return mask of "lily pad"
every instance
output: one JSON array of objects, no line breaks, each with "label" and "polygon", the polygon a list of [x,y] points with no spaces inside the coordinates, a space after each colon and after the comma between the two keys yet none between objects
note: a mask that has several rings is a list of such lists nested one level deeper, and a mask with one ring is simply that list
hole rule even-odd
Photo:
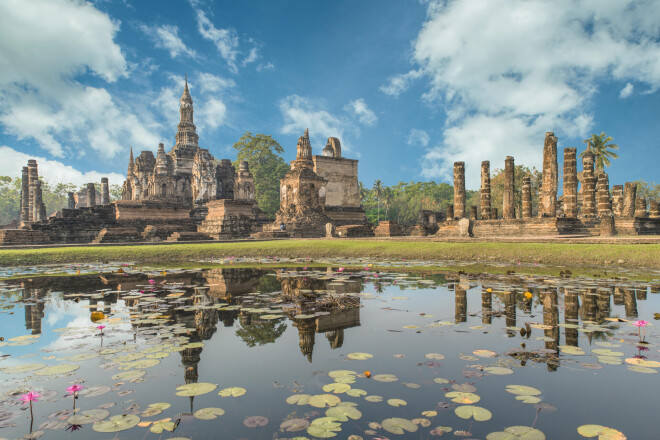
[{"label": "lily pad", "polygon": [[319,408],[332,407],[337,405],[341,400],[340,398],[334,395],[328,394],[323,394],[319,395],[314,395],[310,396],[308,402],[311,406]]},{"label": "lily pad", "polygon": [[445,393],[445,397],[450,398],[454,402],[462,404],[469,404],[476,403],[480,401],[480,397],[476,394],[467,392],[462,392],[455,391],[451,392]]},{"label": "lily pad", "polygon": [[450,381],[444,378],[435,378],[432,380],[436,383],[441,384],[446,384]]},{"label": "lily pad", "polygon": [[391,398],[393,399],[388,399],[387,402],[390,406],[398,407],[401,406],[406,406],[407,404],[408,403],[404,400],[396,398]]},{"label": "lily pad", "polygon": [[43,368],[38,370],[34,374],[38,376],[48,376],[53,375],[66,374],[78,370],[81,366],[74,364],[58,364],[60,365],[55,365]]},{"label": "lily pad", "polygon": [[545,434],[541,431],[534,428],[523,426],[513,426],[504,429],[504,431],[489,433],[486,438],[488,440],[545,440],[546,438]]},{"label": "lily pad", "polygon": [[504,367],[490,366],[492,367],[485,367],[483,371],[489,374],[496,375],[509,375],[515,373],[512,369]]},{"label": "lily pad", "polygon": [[323,391],[327,392],[331,392],[335,394],[343,393],[351,389],[351,386],[347,384],[341,383],[332,383],[324,386],[322,387]]},{"label": "lily pad", "polygon": [[437,353],[427,353],[426,355],[425,353],[425,358],[433,360],[441,360],[445,359],[445,356],[441,354]]},{"label": "lily pad", "polygon": [[315,437],[324,438],[329,438],[333,437],[337,435],[336,433],[341,431],[341,425],[336,418],[332,417],[324,417],[313,420],[310,425],[307,429],[307,433]]},{"label": "lily pad", "polygon": [[308,404],[309,399],[311,396],[307,394],[295,394],[290,396],[286,399],[286,403],[291,404],[304,405]]},{"label": "lily pad", "polygon": [[140,420],[138,416],[130,414],[123,414],[114,416],[107,420],[104,420],[94,423],[92,428],[94,431],[107,433],[123,431],[132,428],[138,424]]},{"label": "lily pad", "polygon": [[83,389],[77,394],[80,396],[87,397],[85,398],[97,397],[105,394],[111,390],[110,386],[101,385],[103,386],[95,386]]},{"label": "lily pad", "polygon": [[506,385],[506,391],[512,394],[521,395],[526,395],[533,396],[540,395],[541,391],[535,388],[529,386],[519,385]]},{"label": "lily pad", "polygon": [[473,351],[473,354],[480,357],[486,357],[488,358],[497,356],[497,353],[490,350],[479,349],[481,350],[477,350]]},{"label": "lily pad", "polygon": [[193,383],[180,386],[176,388],[176,395],[181,396],[193,396],[202,395],[214,391],[217,387],[217,385],[209,383],[202,382],[198,383]]},{"label": "lily pad", "polygon": [[80,425],[94,423],[102,420],[108,416],[110,412],[104,409],[93,409],[91,410],[83,411],[68,418],[67,423],[74,425]]},{"label": "lily pad", "polygon": [[367,395],[367,391],[366,391],[362,389],[354,388],[349,389],[351,390],[346,391],[346,394],[352,397],[360,397],[362,396]]},{"label": "lily pad", "polygon": [[457,416],[466,419],[474,418],[475,421],[486,421],[492,419],[492,413],[488,410],[484,408],[476,406],[470,405],[458,406],[454,411]]},{"label": "lily pad", "polygon": [[626,363],[642,367],[651,368],[659,368],[660,366],[660,362],[645,359],[637,358],[626,358],[625,361]]},{"label": "lily pad", "polygon": [[590,424],[586,425],[583,425],[577,428],[578,433],[584,437],[598,437],[598,440],[626,440],[627,437],[621,432],[615,429],[607,427],[600,425],[595,425]]},{"label": "lily pad", "polygon": [[269,419],[265,417],[261,416],[249,416],[251,417],[247,417],[243,422],[243,425],[250,428],[254,428],[266,426],[269,422]]},{"label": "lily pad", "polygon": [[351,353],[347,355],[347,358],[354,360],[364,360],[368,359],[373,358],[373,354],[358,352],[354,352],[356,353]]},{"label": "lily pad", "polygon": [[366,401],[374,403],[382,402],[383,401],[383,397],[378,395],[369,395],[365,397],[365,399]]},{"label": "lily pad", "polygon": [[357,375],[357,372],[350,370],[335,370],[328,373],[330,377],[335,379],[344,376],[352,376]]},{"label": "lily pad", "polygon": [[410,420],[402,418],[389,418],[382,421],[381,426],[387,431],[394,434],[404,434],[405,431],[410,432],[416,432],[418,429],[418,425],[415,424]]},{"label": "lily pad", "polygon": [[143,370],[130,370],[132,371],[128,371],[116,374],[112,376],[111,377],[112,380],[132,380],[137,379],[142,377],[147,373]]},{"label": "lily pad", "polygon": [[583,355],[586,353],[581,348],[572,346],[567,346],[563,345],[558,347],[560,349],[562,353],[573,355]]},{"label": "lily pad", "polygon": [[154,422],[152,426],[150,427],[150,431],[153,433],[159,434],[166,430],[167,431],[172,432],[175,428],[176,424],[170,420],[172,419],[167,419]]},{"label": "lily pad", "polygon": [[356,420],[362,418],[362,413],[358,409],[353,406],[339,405],[334,407],[330,408],[326,411],[326,416],[335,418],[340,421],[348,421],[348,419]]},{"label": "lily pad", "polygon": [[302,419],[298,418],[299,419],[292,419],[286,420],[280,424],[280,429],[289,432],[294,432],[303,430],[307,428],[310,424],[306,419]]},{"label": "lily pad", "polygon": [[530,404],[534,404],[538,403],[542,400],[541,399],[535,396],[527,395],[517,395],[515,400],[518,400],[524,403]]},{"label": "lily pad", "polygon": [[130,362],[122,363],[119,368],[121,370],[144,369],[160,364],[160,359],[146,358]]},{"label": "lily pad", "polygon": [[398,380],[398,377],[392,374],[379,374],[372,376],[372,379],[379,382],[394,382]]},{"label": "lily pad", "polygon": [[241,387],[231,387],[229,388],[225,388],[219,391],[218,395],[222,396],[223,397],[238,397],[242,396],[246,394],[246,389]]},{"label": "lily pad", "polygon": [[32,363],[30,364],[25,364],[7,367],[0,369],[3,373],[10,374],[17,374],[35,371],[46,367],[46,364],[40,363]]},{"label": "lily pad", "polygon": [[210,420],[215,419],[219,416],[225,415],[225,411],[223,409],[215,407],[209,407],[207,408],[200,409],[192,413],[194,417],[201,420]]}]

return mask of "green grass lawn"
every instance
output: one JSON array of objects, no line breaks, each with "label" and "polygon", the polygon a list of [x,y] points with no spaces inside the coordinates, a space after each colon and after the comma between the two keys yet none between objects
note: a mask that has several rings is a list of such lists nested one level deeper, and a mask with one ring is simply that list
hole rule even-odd
[{"label": "green grass lawn", "polygon": [[115,246],[82,246],[0,250],[0,266],[8,266],[87,262],[118,261],[133,261],[144,264],[171,265],[196,260],[217,257],[259,257],[272,256],[296,258],[303,257],[319,258],[326,257],[361,257],[396,260],[408,259],[425,260],[457,260],[478,263],[497,261],[514,265],[518,262],[558,266],[599,268],[603,266],[638,267],[657,267],[660,263],[660,244],[592,244],[483,242],[463,243],[383,240],[336,240],[310,239],[306,240],[283,240],[252,242]]}]

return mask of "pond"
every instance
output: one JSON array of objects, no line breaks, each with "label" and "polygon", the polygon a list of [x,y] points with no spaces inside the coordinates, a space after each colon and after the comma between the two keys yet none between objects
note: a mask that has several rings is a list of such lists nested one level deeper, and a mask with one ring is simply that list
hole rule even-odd
[{"label": "pond", "polygon": [[[657,375],[660,364],[659,336],[654,316],[660,317],[660,283],[572,276],[568,270],[559,276],[439,274],[378,272],[367,266],[357,269],[340,268],[159,270],[119,264],[104,266],[102,274],[67,267],[57,276],[36,276],[33,268],[25,268],[26,278],[0,281],[0,438],[89,439],[128,438],[151,439],[274,439],[309,438],[374,439],[459,437],[469,439],[651,439],[659,437]],[[24,404],[20,398],[32,390],[42,396]]]}]

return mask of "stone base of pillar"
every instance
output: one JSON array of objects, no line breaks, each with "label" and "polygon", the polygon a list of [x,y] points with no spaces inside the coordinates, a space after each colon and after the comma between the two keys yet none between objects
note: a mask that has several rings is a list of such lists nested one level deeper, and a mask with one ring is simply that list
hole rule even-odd
[{"label": "stone base of pillar", "polygon": [[612,236],[616,235],[615,220],[613,215],[605,215],[601,217],[600,228],[600,236]]}]

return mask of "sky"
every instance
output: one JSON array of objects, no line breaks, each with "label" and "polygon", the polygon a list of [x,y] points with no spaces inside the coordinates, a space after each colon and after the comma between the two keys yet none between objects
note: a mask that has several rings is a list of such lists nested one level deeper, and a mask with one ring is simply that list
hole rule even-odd
[{"label": "sky", "polygon": [[273,0],[216,1],[201,0],[1,0],[0,11],[0,175],[18,177],[29,158],[37,158],[41,175],[51,182],[91,183],[106,175],[112,184],[121,184],[126,174],[129,149],[155,151],[161,141],[169,152],[175,141],[179,101],[187,73],[201,146],[218,158],[236,159],[232,145],[246,132],[269,134],[285,149],[284,160],[294,160],[297,138],[309,127],[314,154],[320,154],[329,136],[341,139],[343,156],[359,160],[359,178],[368,188],[378,178],[387,186],[403,181],[452,182],[453,161],[465,161],[467,189],[478,189],[481,160],[491,160],[491,170],[504,167],[505,156],[515,156],[516,163],[540,169],[545,131],[557,135],[560,170],[564,147],[586,148],[582,140],[602,131],[613,137],[621,155],[608,170],[611,185],[639,179],[659,183],[660,138],[655,130],[660,124],[660,0],[363,0],[359,1]]}]

